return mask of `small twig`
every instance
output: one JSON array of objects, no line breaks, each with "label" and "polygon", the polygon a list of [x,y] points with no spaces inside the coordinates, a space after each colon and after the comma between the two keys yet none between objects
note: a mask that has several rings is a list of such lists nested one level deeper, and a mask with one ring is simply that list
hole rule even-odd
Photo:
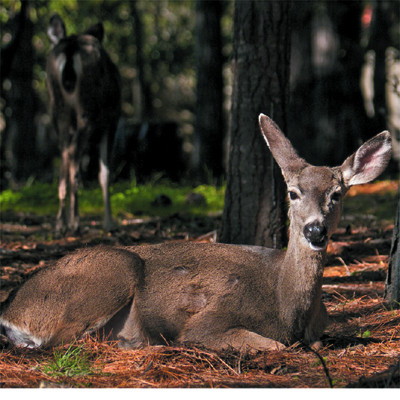
[{"label": "small twig", "polygon": [[211,242],[214,243],[217,241],[217,230],[213,230],[213,231],[207,233],[197,238],[196,240],[199,241],[207,239],[210,239]]},{"label": "small twig", "polygon": [[242,354],[240,353],[239,355],[237,367],[237,372],[240,376],[241,372],[242,374],[241,369],[241,358]]},{"label": "small twig", "polygon": [[160,335],[163,340],[166,344],[168,347],[170,345],[166,338],[160,333]]},{"label": "small twig", "polygon": [[339,292],[335,290],[334,293],[334,294],[338,296],[332,296],[339,301],[348,301],[348,299],[340,293]]},{"label": "small twig", "polygon": [[[203,355],[210,358],[215,361],[219,362],[227,368],[232,372],[237,375],[239,375],[237,371],[236,371],[220,357],[216,354],[211,352],[209,352],[195,348],[191,349],[189,348],[185,348],[185,353],[190,356],[190,353],[192,353],[199,358],[199,356]],[[210,361],[206,359],[205,361],[215,370]]]},{"label": "small twig", "polygon": [[336,257],[336,259],[340,261],[344,267],[345,267],[347,276],[351,276],[351,273],[347,265],[341,257]]}]

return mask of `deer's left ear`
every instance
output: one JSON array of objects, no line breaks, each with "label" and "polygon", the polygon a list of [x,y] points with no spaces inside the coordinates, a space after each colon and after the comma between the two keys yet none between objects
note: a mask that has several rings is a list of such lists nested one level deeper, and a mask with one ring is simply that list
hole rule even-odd
[{"label": "deer's left ear", "polygon": [[296,151],[293,147],[289,140],[275,123],[272,119],[263,114],[259,114],[259,125],[263,136],[275,160],[281,169],[286,182],[293,174],[298,174],[301,169],[305,168],[308,164],[303,159],[298,156]]},{"label": "deer's left ear", "polygon": [[358,184],[368,183],[380,175],[384,170],[389,162],[391,155],[391,137],[389,131],[384,131],[369,140],[365,143],[352,155],[345,160],[341,167],[344,182],[347,187]]},{"label": "deer's left ear", "polygon": [[65,25],[62,19],[58,14],[54,14],[50,19],[48,28],[47,33],[52,43],[55,45],[63,38],[66,36],[66,30]]}]

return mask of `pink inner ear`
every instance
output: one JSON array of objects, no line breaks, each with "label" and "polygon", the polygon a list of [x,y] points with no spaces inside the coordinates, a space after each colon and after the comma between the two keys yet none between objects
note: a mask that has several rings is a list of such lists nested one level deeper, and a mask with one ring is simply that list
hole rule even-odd
[{"label": "pink inner ear", "polygon": [[363,170],[369,169],[375,165],[379,166],[386,154],[388,149],[385,145],[380,144],[380,145],[365,148],[361,148],[356,157],[357,163],[357,168],[361,168]]},{"label": "pink inner ear", "polygon": [[363,175],[368,176],[374,174],[377,169],[377,167],[373,165],[367,165],[363,167],[362,171]]},{"label": "pink inner ear", "polygon": [[[380,142],[369,146],[364,146],[360,148],[356,155],[355,160],[354,170],[356,178],[357,183],[362,183],[361,181],[367,182],[372,180],[376,178],[384,168],[386,165],[388,150],[390,150],[390,144],[389,146],[384,142]],[[352,183],[356,185],[356,182]]]},{"label": "pink inner ear", "polygon": [[363,149],[357,154],[356,161],[357,162],[356,169],[362,171],[367,171],[374,168],[374,163],[379,160],[380,157],[376,154],[376,149],[372,149],[368,148],[367,149]]}]

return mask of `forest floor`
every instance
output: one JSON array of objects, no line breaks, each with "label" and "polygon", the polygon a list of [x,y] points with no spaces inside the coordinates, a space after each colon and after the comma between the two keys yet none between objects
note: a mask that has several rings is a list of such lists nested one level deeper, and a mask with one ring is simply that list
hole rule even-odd
[{"label": "forest floor", "polygon": [[[36,350],[9,348],[0,350],[0,388],[74,387],[79,388],[207,388],[215,387],[302,388],[354,387],[361,388],[400,387],[400,311],[387,306],[383,300],[394,221],[380,221],[369,215],[345,215],[328,248],[328,260],[324,271],[323,298],[330,317],[330,323],[323,338],[323,348],[317,352],[299,344],[278,352],[262,352],[248,357],[232,351],[216,353],[199,347],[156,346],[130,351],[119,350],[115,343],[102,343],[91,337],[51,350]],[[82,218],[82,236],[54,239],[52,234],[54,217],[1,213],[0,270],[0,303],[7,298],[8,293],[45,265],[76,248],[101,244],[131,245],[175,240],[214,241],[221,217],[192,217],[177,215],[164,218],[127,219],[121,221],[120,228],[111,234],[105,235],[100,228],[100,218]],[[384,195],[387,185],[382,187],[366,185],[349,196]],[[68,356],[74,365],[62,364]],[[396,183],[394,190],[400,189]]]}]

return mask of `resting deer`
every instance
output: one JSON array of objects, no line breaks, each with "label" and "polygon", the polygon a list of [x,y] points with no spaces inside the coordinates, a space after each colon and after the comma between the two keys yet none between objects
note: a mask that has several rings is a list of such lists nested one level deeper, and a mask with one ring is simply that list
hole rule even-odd
[{"label": "resting deer", "polygon": [[[75,234],[79,229],[78,200],[79,172],[82,156],[88,148],[94,146],[99,147],[100,170],[99,179],[102,190],[104,202],[104,229],[108,231],[113,227],[109,194],[109,169],[111,149],[120,113],[120,78],[118,70],[102,47],[102,42],[104,31],[101,23],[89,28],[84,34],[67,36],[64,23],[56,13],[50,20],[48,34],[53,44],[47,60],[47,84],[50,96],[51,111],[53,124],[58,137],[59,146],[61,153],[60,178],[58,190],[59,202],[59,210],[57,215],[56,232],[65,233],[68,229]],[[67,223],[66,199],[68,184],[70,192],[69,218]]]},{"label": "resting deer", "polygon": [[244,352],[275,350],[299,340],[312,344],[320,338],[327,321],[327,312],[321,300],[323,268],[328,239],[338,224],[343,197],[350,186],[371,181],[381,173],[389,161],[392,141],[388,132],[382,132],[363,145],[339,167],[332,168],[311,166],[298,156],[289,141],[269,117],[260,114],[260,127],[266,141],[283,174],[288,187],[290,206],[290,240],[286,251],[253,246],[203,243],[170,243],[121,248],[100,247],[80,250],[59,260],[55,266],[42,270],[24,284],[4,308],[0,321],[9,339],[16,345],[32,347],[54,345],[69,341],[86,333],[102,328],[105,336],[120,341],[121,347],[132,348],[147,344],[162,344],[168,341],[182,343],[196,343],[212,349],[219,350],[231,347]]}]

